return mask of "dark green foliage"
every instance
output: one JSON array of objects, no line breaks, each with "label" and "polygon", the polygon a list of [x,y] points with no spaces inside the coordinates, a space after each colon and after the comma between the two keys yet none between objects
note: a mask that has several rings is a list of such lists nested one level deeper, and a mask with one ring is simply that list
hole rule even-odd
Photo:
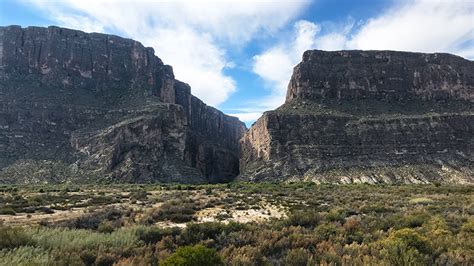
[{"label": "dark green foliage", "polygon": [[105,233],[112,233],[115,229],[113,225],[110,221],[102,221],[99,225],[97,229],[98,232]]},{"label": "dark green foliage", "polygon": [[342,232],[341,228],[332,223],[325,223],[327,224],[322,224],[315,228],[314,232],[316,236],[316,238],[320,241],[326,241],[336,237],[340,234],[342,233]]},{"label": "dark green foliage", "polygon": [[3,207],[1,208],[0,209],[0,215],[15,215],[16,213],[14,209],[10,207]]},{"label": "dark green foliage", "polygon": [[149,227],[145,227],[138,230],[137,231],[137,235],[139,239],[140,240],[147,244],[152,244],[156,243],[160,241],[166,236],[175,236],[179,234],[181,230],[178,228],[167,228]]},{"label": "dark green foliage", "polygon": [[393,265],[423,265],[428,263],[429,254],[431,253],[432,249],[427,239],[413,229],[405,228],[403,229],[392,232],[389,237],[382,242],[383,247],[382,252],[387,260]]},{"label": "dark green foliage", "polygon": [[322,219],[321,215],[318,212],[314,211],[293,211],[289,216],[287,220],[287,224],[290,225],[296,226],[313,227],[317,226],[321,221]]},{"label": "dark green foliage", "polygon": [[194,219],[193,215],[204,206],[201,203],[191,199],[174,199],[165,202],[158,208],[152,210],[145,222],[149,224],[153,224],[157,221],[169,221],[177,223],[183,223],[193,221]]},{"label": "dark green foliage", "polygon": [[201,245],[196,245],[194,246],[188,246],[179,248],[176,252],[160,264],[160,265],[165,266],[206,266],[221,265],[223,264],[222,260],[218,254],[214,249],[207,248]]},{"label": "dark green foliage", "polygon": [[[66,222],[65,226],[76,229],[87,229],[98,230],[101,224],[106,222],[110,222],[107,227],[117,227],[121,225],[120,221],[123,215],[124,215],[124,211],[119,209],[113,208],[108,208],[104,210],[84,215]],[[105,229],[106,225],[104,224],[102,230],[111,230],[109,229]],[[112,221],[116,225],[112,226]]]},{"label": "dark green foliage", "polygon": [[23,230],[19,228],[14,228],[10,227],[0,226],[0,250],[3,249],[11,249],[16,248],[21,246],[32,245],[34,244],[31,238],[26,234],[25,234]]},{"label": "dark green foliage", "polygon": [[289,250],[287,254],[284,259],[284,265],[303,266],[307,266],[310,261],[311,257],[311,253],[304,249],[299,248],[301,249],[295,249]]},{"label": "dark green foliage", "polygon": [[96,266],[112,266],[117,260],[118,259],[109,254],[104,254],[97,257],[95,263]]},{"label": "dark green foliage", "polygon": [[243,230],[248,227],[243,224],[232,222],[226,224],[214,222],[208,222],[206,223],[194,223],[188,224],[187,228],[183,232],[181,236],[183,240],[187,243],[197,243],[204,240],[217,238],[219,235],[226,234]]},{"label": "dark green foliage", "polygon": [[132,193],[131,192],[130,199],[135,200],[146,200],[148,196],[148,195],[147,191],[143,190],[138,190],[136,191]]}]

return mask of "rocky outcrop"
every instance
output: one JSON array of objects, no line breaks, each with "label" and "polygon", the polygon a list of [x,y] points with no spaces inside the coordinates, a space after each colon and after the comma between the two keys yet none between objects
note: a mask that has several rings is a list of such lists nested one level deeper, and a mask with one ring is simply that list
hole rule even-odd
[{"label": "rocky outcrop", "polygon": [[[191,95],[191,90],[188,85],[175,79],[172,69],[155,56],[152,48],[147,48],[136,41],[106,34],[90,33],[55,27],[47,28],[10,26],[0,28],[0,170],[0,181],[42,182],[48,179],[58,183],[72,179],[147,182],[221,182],[234,178],[238,173],[238,140],[245,130],[245,125],[236,118],[227,116]],[[47,172],[49,177],[38,174]],[[58,169],[56,174],[50,169]],[[25,174],[22,169],[29,169]]]},{"label": "rocky outcrop", "polygon": [[267,112],[254,124],[241,140],[241,179],[257,181],[286,180],[309,180],[317,182],[346,183],[356,182],[375,183],[425,183],[434,182],[457,183],[474,183],[474,62],[448,54],[429,54],[383,51],[340,51],[336,52],[308,51],[303,54],[303,61],[295,67],[289,86],[285,104],[275,111]]}]

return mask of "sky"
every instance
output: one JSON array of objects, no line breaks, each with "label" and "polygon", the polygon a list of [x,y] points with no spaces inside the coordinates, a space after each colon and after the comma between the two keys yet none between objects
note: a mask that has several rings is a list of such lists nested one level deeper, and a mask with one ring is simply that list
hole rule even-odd
[{"label": "sky", "polygon": [[273,1],[219,0],[209,1],[105,0],[0,0],[0,25],[43,26],[54,25],[86,31],[113,34],[138,40],[146,46],[153,47],[157,56],[173,67],[176,78],[191,85],[193,93],[209,105],[216,107],[228,114],[236,116],[249,125],[261,116],[262,112],[274,109],[284,102],[287,87],[294,66],[300,62],[304,51],[312,49],[329,50],[359,49],[364,50],[394,50],[424,52],[448,52],[473,60],[474,56],[474,0],[305,0]]}]

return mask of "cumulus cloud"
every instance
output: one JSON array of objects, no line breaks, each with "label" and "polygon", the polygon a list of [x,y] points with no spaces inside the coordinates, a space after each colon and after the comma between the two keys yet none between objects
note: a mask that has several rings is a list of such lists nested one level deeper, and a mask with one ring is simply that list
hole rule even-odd
[{"label": "cumulus cloud", "polygon": [[265,82],[270,91],[270,95],[260,102],[260,107],[265,108],[274,108],[283,103],[285,97],[287,85],[292,72],[293,66],[297,64],[301,57],[303,52],[314,47],[317,33],[321,30],[319,26],[311,22],[302,20],[295,23],[294,27],[293,36],[291,40],[287,42],[283,42],[267,50],[263,53],[253,57],[253,72],[260,76]]},{"label": "cumulus cloud", "polygon": [[243,121],[249,123],[254,121],[265,111],[274,109],[284,103],[287,87],[293,68],[300,61],[305,50],[314,49],[334,50],[343,49],[347,40],[345,34],[349,31],[350,27],[346,25],[339,26],[337,32],[321,33],[321,26],[317,24],[304,20],[295,22],[291,33],[287,40],[283,40],[279,43],[265,50],[264,52],[253,57],[252,71],[260,77],[264,82],[266,89],[270,92],[264,98],[249,101],[234,114]]},{"label": "cumulus cloud", "polygon": [[424,52],[448,52],[474,59],[474,3],[463,0],[453,0],[449,1],[437,0],[404,0],[384,11],[380,16],[355,24],[350,17],[345,24],[326,29],[321,25],[306,21],[300,21],[295,24],[291,42],[283,42],[267,49],[258,55],[254,56],[253,72],[260,76],[270,89],[270,96],[249,103],[250,107],[238,115],[246,118],[246,112],[253,113],[275,108],[284,102],[287,85],[291,75],[293,66],[299,62],[304,51],[309,49],[332,50],[352,49],[373,50],[400,50]]},{"label": "cumulus cloud", "polygon": [[348,44],[349,47],[359,49],[382,49],[403,50],[425,52],[440,52],[462,53],[463,49],[460,45],[465,41],[474,39],[474,4],[472,1],[460,0],[419,0],[415,1],[402,1],[402,3],[391,8],[382,15],[369,20],[351,39]]},{"label": "cumulus cloud", "polygon": [[227,59],[225,47],[241,47],[254,38],[264,34],[272,34],[288,23],[292,19],[308,4],[309,0],[289,1],[279,1],[275,3],[268,1],[235,1],[230,0],[210,1],[161,1],[151,0],[129,1],[101,0],[85,0],[81,1],[71,0],[56,1],[40,0],[28,0],[25,4],[33,3],[51,19],[57,22],[62,26],[80,29],[87,31],[112,32],[138,40],[154,48],[157,54],[166,63],[174,67],[176,77],[190,84],[194,94],[210,105],[216,106],[227,100],[231,93],[236,90],[235,81],[223,72],[227,69],[235,64]]}]

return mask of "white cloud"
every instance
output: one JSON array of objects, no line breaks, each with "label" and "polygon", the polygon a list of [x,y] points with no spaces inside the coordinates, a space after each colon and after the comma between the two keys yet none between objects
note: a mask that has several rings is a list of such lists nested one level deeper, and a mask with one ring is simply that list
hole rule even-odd
[{"label": "white cloud", "polygon": [[328,30],[319,25],[306,21],[300,21],[295,24],[292,40],[270,47],[261,54],[254,56],[253,71],[262,78],[270,89],[270,96],[250,102],[246,112],[253,113],[275,108],[284,102],[287,87],[292,71],[293,66],[299,62],[304,51],[309,49],[332,50],[352,49],[373,50],[400,50],[424,52],[448,52],[474,59],[474,2],[463,0],[403,0],[380,15],[356,26],[350,17],[345,25],[335,26]]},{"label": "white cloud", "polygon": [[253,71],[263,79],[270,90],[270,95],[261,101],[256,108],[262,109],[267,108],[272,109],[282,104],[286,95],[287,85],[291,75],[294,65],[296,65],[302,56],[303,52],[314,47],[316,35],[320,31],[320,27],[313,23],[302,20],[295,23],[293,36],[291,41],[283,42],[267,50],[262,54],[254,56],[253,60]]},{"label": "white cloud", "polygon": [[[305,20],[300,20],[295,23],[289,40],[285,40],[266,50],[262,53],[253,57],[253,63],[252,70],[264,80],[266,86],[270,91],[269,95],[261,99],[253,100],[246,103],[248,107],[240,109],[243,111],[236,116],[243,118],[254,117],[258,113],[262,114],[266,110],[274,109],[279,106],[284,102],[288,85],[294,66],[300,62],[304,51],[311,49],[323,49],[327,50],[342,49],[345,44],[346,38],[343,34],[339,33],[320,34],[321,30],[321,26]],[[342,32],[348,32],[349,26],[337,27]],[[252,115],[246,116],[247,112]]]},{"label": "white cloud", "polygon": [[415,1],[402,1],[402,3],[393,7],[380,16],[369,20],[353,37],[348,44],[349,47],[357,49],[380,49],[403,50],[425,52],[447,52],[456,53],[460,51],[459,44],[465,40],[474,39],[474,2],[467,0],[417,0]]},{"label": "white cloud", "polygon": [[194,94],[210,105],[216,106],[227,100],[231,93],[236,90],[235,81],[229,76],[224,73],[225,68],[230,68],[236,65],[226,58],[226,51],[223,47],[241,47],[254,38],[258,37],[262,34],[272,34],[288,23],[292,19],[308,4],[309,0],[270,2],[272,1],[238,1],[234,0],[206,1],[161,1],[151,0],[129,1],[101,0],[65,0],[61,1],[35,0],[24,1],[26,5],[33,3],[47,14],[50,19],[58,22],[61,26],[79,29],[86,31],[112,32],[141,41],[147,46],[152,46],[158,55],[164,62],[173,66],[176,77],[190,84]]},{"label": "white cloud", "polygon": [[237,117],[243,122],[247,123],[248,124],[253,122],[257,120],[262,114],[262,112],[243,112],[239,113],[233,113],[229,114],[229,115]]}]

